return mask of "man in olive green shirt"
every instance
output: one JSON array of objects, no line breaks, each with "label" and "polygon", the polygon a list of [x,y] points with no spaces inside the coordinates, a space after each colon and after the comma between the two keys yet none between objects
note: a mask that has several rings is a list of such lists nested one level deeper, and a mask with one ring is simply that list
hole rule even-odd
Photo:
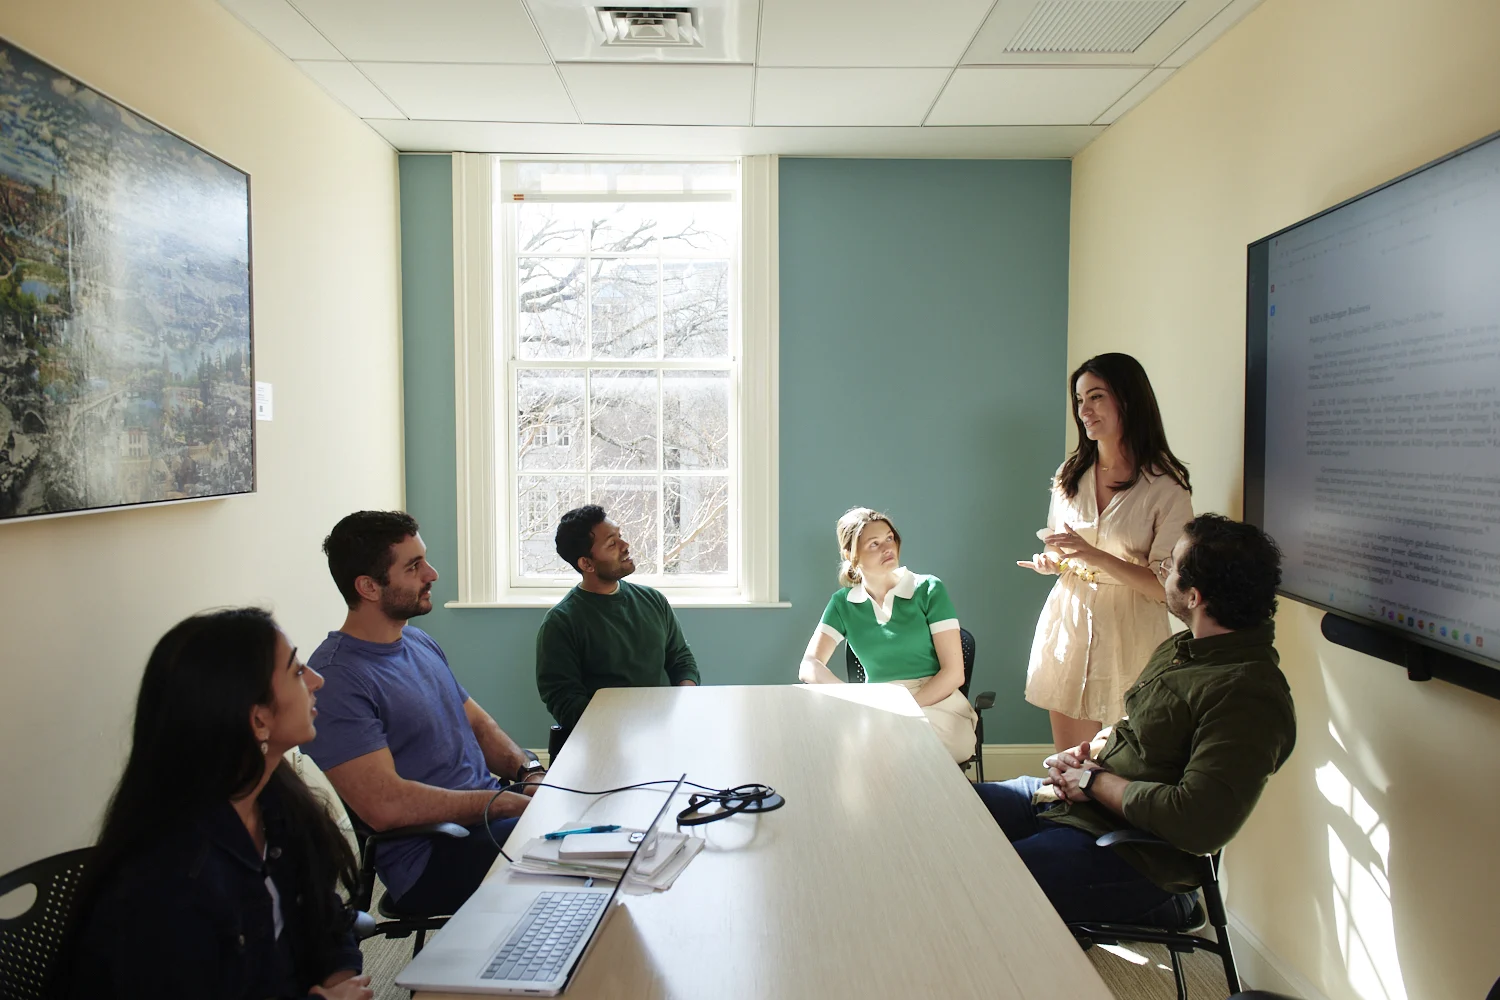
[{"label": "man in olive green shirt", "polygon": [[608,687],[695,685],[701,680],[698,668],[669,602],[658,590],[624,581],[635,569],[629,545],[601,507],[591,504],[565,513],[554,538],[559,556],[582,575],[581,582],[547,613],[537,636],[536,669],[539,694],[567,737],[597,690]]},{"label": "man in olive green shirt", "polygon": [[[1170,612],[1190,627],[1159,645],[1125,698],[1126,716],[1089,743],[1047,758],[1048,777],[978,785],[977,790],[1064,921],[1110,921],[1182,926],[1192,908],[1190,893],[1198,886],[1196,855],[1213,854],[1233,838],[1252,811],[1270,775],[1285,763],[1295,743],[1295,717],[1290,691],[1278,665],[1272,621],[1282,556],[1272,540],[1256,527],[1208,513],[1189,522],[1171,557],[1159,567]],[[1156,835],[1172,846],[1130,844],[1101,849],[1093,842],[1102,833],[1131,827]]]}]

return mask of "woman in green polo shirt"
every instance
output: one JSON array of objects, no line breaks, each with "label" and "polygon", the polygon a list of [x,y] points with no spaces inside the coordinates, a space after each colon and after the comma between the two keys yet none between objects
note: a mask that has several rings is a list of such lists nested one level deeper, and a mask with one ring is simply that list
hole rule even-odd
[{"label": "woman in green polo shirt", "polygon": [[912,572],[899,563],[901,536],[887,516],[863,507],[850,509],[839,519],[836,530],[842,561],[839,579],[843,586],[833,594],[800,664],[799,679],[806,683],[843,683],[826,665],[840,642],[847,640],[865,669],[867,682],[899,683],[909,689],[956,763],[971,759],[976,745],[975,712],[958,688],[965,682],[958,617],[941,579]]}]

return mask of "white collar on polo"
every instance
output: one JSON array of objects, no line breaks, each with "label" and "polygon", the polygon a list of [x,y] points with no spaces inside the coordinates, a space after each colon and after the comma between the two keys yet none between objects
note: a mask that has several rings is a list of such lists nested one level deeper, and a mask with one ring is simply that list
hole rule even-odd
[{"label": "white collar on polo", "polygon": [[[882,603],[871,602],[877,624],[883,625],[889,622],[893,611],[893,602],[896,597],[909,600],[914,596],[917,582],[915,575],[904,566],[897,569],[895,585],[888,591]],[[847,596],[847,602],[856,604],[870,601],[870,596],[866,591],[862,581],[851,588]]]}]

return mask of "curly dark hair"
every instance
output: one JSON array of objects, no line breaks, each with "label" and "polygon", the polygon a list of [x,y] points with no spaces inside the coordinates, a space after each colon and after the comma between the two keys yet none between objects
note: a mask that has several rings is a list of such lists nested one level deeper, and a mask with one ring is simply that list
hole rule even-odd
[{"label": "curly dark hair", "polygon": [[359,511],[342,518],[325,539],[322,546],[334,581],[349,608],[356,607],[361,599],[354,585],[359,576],[370,576],[384,587],[389,581],[389,571],[394,561],[393,546],[418,533],[418,522],[405,511]]},{"label": "curly dark hair", "polygon": [[1077,446],[1058,474],[1055,486],[1068,499],[1076,498],[1082,474],[1098,460],[1098,444],[1087,437],[1074,397],[1079,379],[1085,374],[1093,374],[1108,384],[1117,401],[1124,427],[1124,441],[1135,467],[1130,479],[1112,484],[1115,490],[1125,490],[1134,486],[1143,471],[1155,476],[1167,475],[1191,494],[1189,474],[1185,466],[1170,450],[1154,391],[1143,367],[1135,357],[1122,353],[1105,353],[1086,360],[1069,377],[1067,390],[1070,408],[1077,430]]},{"label": "curly dark hair", "polygon": [[1277,606],[1275,592],[1281,581],[1281,551],[1271,537],[1253,524],[1234,521],[1220,514],[1201,514],[1186,524],[1184,534],[1191,544],[1176,568],[1180,592],[1196,587],[1204,598],[1206,613],[1222,627],[1233,630],[1258,626],[1271,618]]},{"label": "curly dark hair", "polygon": [[555,547],[558,554],[573,570],[581,573],[578,564],[580,558],[590,557],[593,543],[592,530],[606,519],[607,515],[602,506],[591,504],[567,511],[561,519],[555,535]]}]

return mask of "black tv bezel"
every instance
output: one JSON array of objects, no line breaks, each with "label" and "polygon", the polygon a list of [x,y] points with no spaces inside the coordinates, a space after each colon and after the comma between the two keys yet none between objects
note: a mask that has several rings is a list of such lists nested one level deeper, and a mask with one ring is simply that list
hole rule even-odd
[{"label": "black tv bezel", "polygon": [[[1247,245],[1245,410],[1242,506],[1244,520],[1265,529],[1265,475],[1269,249],[1273,240],[1447,162],[1500,139],[1500,131],[1496,131],[1272,233]],[[1500,699],[1500,662],[1395,625],[1328,606],[1311,597],[1278,586],[1277,595],[1321,610],[1342,621],[1330,624],[1325,617],[1324,635],[1332,641],[1406,666],[1413,679],[1420,680],[1435,676]]]}]

